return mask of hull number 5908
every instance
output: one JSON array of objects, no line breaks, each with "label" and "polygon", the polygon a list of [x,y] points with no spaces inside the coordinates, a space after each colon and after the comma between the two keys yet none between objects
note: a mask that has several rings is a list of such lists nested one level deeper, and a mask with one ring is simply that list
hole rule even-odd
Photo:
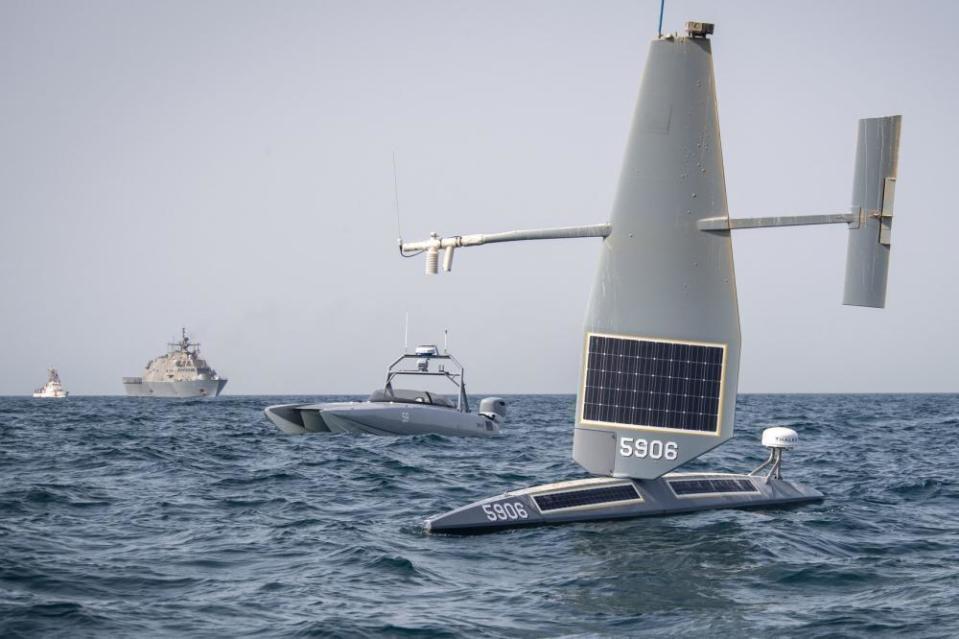
[{"label": "hull number 5908", "polygon": [[676,460],[678,453],[678,447],[676,442],[670,441],[652,440],[652,441],[641,438],[622,437],[619,441],[619,451],[621,456],[630,457],[655,459]]}]

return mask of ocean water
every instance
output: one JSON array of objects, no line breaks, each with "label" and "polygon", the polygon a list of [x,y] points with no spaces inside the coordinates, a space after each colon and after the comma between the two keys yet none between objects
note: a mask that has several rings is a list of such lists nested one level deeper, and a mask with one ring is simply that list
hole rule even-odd
[{"label": "ocean water", "polygon": [[75,397],[59,402],[0,397],[0,637],[160,636],[405,637],[761,637],[959,637],[959,395],[848,396],[754,395],[739,397],[736,438],[687,467],[692,470],[747,471],[765,458],[758,436],[767,424],[786,424],[800,431],[801,447],[786,456],[783,473],[826,492],[823,504],[767,511],[716,511],[671,517],[526,529],[471,537],[426,535],[420,527],[423,518],[511,488],[585,476],[570,459],[573,396],[512,396],[505,434],[494,439],[401,438],[337,435],[284,436],[261,415],[266,404],[315,398],[229,397],[200,401]]}]

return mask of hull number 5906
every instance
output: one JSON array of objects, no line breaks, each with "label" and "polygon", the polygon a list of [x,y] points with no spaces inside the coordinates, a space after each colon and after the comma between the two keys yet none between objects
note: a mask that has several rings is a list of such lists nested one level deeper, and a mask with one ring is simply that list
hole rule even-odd
[{"label": "hull number 5906", "polygon": [[655,459],[676,460],[678,453],[678,447],[676,442],[670,441],[652,440],[652,441],[641,438],[622,437],[619,441],[619,451],[621,456],[630,457]]},{"label": "hull number 5906", "polygon": [[489,504],[483,505],[482,509],[490,521],[528,519],[528,513],[524,506],[521,502],[503,502],[501,503]]}]

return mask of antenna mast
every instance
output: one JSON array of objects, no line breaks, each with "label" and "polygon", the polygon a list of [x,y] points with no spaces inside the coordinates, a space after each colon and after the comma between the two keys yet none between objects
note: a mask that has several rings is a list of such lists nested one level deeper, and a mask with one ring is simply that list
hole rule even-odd
[{"label": "antenna mast", "polygon": [[395,152],[393,152],[392,159],[394,186],[394,205],[397,228],[397,240],[399,245],[402,245],[402,236],[400,222],[400,214],[398,194],[398,185],[397,170]]}]

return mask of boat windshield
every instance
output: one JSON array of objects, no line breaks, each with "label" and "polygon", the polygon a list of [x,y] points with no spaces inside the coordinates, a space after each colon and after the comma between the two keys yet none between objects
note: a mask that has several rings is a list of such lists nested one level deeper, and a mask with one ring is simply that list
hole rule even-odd
[{"label": "boat windshield", "polygon": [[403,389],[377,389],[372,392],[368,399],[369,402],[376,403],[394,402],[399,403],[416,403],[451,408],[456,408],[455,404],[448,398],[440,394],[426,391]]}]

